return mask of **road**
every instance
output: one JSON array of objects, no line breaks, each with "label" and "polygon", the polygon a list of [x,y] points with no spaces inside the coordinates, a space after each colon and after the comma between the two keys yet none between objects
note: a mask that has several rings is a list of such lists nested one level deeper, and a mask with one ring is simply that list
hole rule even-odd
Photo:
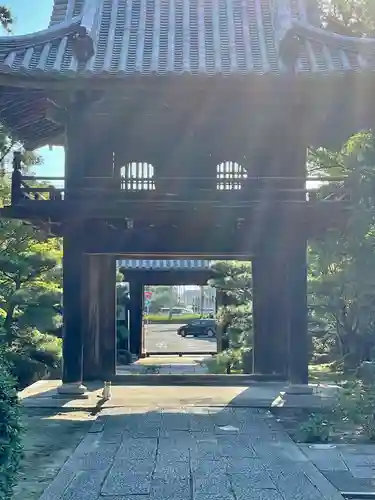
[{"label": "road", "polygon": [[145,348],[146,352],[156,352],[161,354],[164,352],[181,352],[194,354],[196,352],[215,352],[217,348],[216,342],[216,338],[196,337],[197,338],[191,337],[181,338],[176,332],[181,325],[177,324],[151,324],[149,325],[145,325]]}]

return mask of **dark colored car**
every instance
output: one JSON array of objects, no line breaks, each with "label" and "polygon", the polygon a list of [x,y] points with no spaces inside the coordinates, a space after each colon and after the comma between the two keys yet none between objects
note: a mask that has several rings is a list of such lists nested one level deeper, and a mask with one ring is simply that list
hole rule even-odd
[{"label": "dark colored car", "polygon": [[195,336],[193,337],[204,336],[212,337],[216,336],[216,323],[215,319],[209,319],[199,319],[193,320],[179,327],[177,331],[177,334],[183,337],[190,335]]}]

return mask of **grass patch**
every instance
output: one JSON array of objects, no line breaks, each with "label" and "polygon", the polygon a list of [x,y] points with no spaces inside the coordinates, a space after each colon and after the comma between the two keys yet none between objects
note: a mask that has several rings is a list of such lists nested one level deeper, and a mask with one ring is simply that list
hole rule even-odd
[{"label": "grass patch", "polygon": [[331,384],[342,385],[350,381],[354,380],[354,375],[344,375],[343,372],[337,370],[334,363],[324,363],[322,364],[315,364],[309,365],[309,382],[314,383]]}]

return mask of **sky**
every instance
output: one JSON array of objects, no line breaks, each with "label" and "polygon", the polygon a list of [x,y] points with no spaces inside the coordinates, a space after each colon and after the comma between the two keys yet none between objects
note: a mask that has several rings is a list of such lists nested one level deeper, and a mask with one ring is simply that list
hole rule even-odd
[{"label": "sky", "polygon": [[[53,0],[37,0],[37,2],[32,2],[29,0],[4,0],[1,3],[10,8],[14,19],[14,23],[11,34],[20,35],[45,29],[49,25],[49,20],[52,10]],[[43,165],[34,168],[36,175],[55,176],[60,177],[64,175],[64,150],[60,147],[54,147],[51,152],[48,146],[37,151],[42,155],[44,161]]]}]

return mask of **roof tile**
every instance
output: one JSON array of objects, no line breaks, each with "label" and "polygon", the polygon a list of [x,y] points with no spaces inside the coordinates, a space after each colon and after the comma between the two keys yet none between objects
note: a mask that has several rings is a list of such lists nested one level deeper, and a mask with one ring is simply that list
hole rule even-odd
[{"label": "roof tile", "polygon": [[167,260],[150,260],[128,259],[118,261],[118,267],[133,270],[158,270],[162,271],[173,270],[191,270],[193,271],[210,270],[214,261],[209,260],[191,259]]},{"label": "roof tile", "polygon": [[[308,10],[303,0],[87,0],[55,0],[50,29],[42,34],[38,33],[27,37],[7,37],[0,40],[0,71],[11,73],[36,74],[46,73],[64,76],[112,76],[122,77],[133,74],[180,74],[184,73],[213,75],[250,74],[281,73],[291,69],[285,63],[282,51],[282,42],[288,36],[299,44],[297,59],[292,61],[294,70],[298,72],[321,72],[365,69],[369,67],[374,70],[375,41],[367,45],[364,52],[362,41],[329,34],[308,24]],[[95,55],[85,64],[78,64],[72,51],[73,37],[81,25],[93,40]]]}]

